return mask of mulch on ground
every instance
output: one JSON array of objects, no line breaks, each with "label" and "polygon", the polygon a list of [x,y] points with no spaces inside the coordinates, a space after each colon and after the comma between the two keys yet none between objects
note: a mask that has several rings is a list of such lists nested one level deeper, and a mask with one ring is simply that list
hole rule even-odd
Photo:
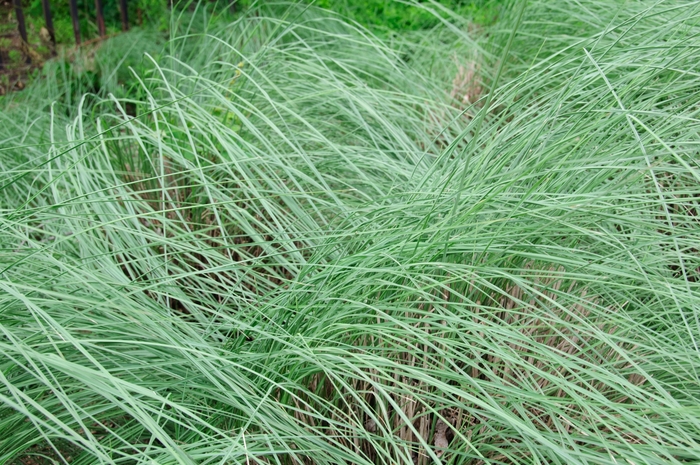
[{"label": "mulch on ground", "polygon": [[42,44],[39,31],[35,31],[34,25],[28,25],[29,45],[25,47],[20,36],[14,7],[11,1],[4,0],[0,2],[0,96],[10,92],[24,89],[28,80],[42,65],[45,60],[51,57],[51,50],[48,44]]}]

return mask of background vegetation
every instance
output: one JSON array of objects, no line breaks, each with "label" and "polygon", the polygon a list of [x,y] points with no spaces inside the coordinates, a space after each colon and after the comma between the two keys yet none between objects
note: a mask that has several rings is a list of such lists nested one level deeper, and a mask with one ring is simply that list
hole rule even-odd
[{"label": "background vegetation", "polygon": [[414,5],[437,18],[430,28],[367,29],[341,14],[302,4],[257,5],[231,21],[216,21],[201,8],[172,17],[169,40],[160,44],[149,31],[133,31],[104,44],[88,61],[98,85],[67,78],[82,62],[59,63],[30,89],[0,101],[0,438],[0,462],[21,464],[446,463],[676,464],[700,462],[698,237],[700,88],[697,65],[700,7],[695,1],[568,1],[515,3],[497,11],[495,22],[473,29],[468,14],[445,11],[438,3]]}]

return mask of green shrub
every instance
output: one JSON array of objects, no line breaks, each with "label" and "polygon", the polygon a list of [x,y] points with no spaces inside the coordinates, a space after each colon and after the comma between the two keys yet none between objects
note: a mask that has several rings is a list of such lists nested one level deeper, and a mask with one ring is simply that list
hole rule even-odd
[{"label": "green shrub", "polygon": [[[399,31],[428,29],[438,25],[439,21],[434,14],[420,7],[422,6],[434,7],[435,3],[428,1],[422,1],[416,4],[392,0],[343,0],[339,1],[327,0],[320,0],[312,3],[320,7],[335,11],[368,27],[379,27]],[[492,0],[450,0],[438,2],[442,7],[455,12],[469,18],[474,22],[481,25],[491,24],[496,18],[500,2]]]}]

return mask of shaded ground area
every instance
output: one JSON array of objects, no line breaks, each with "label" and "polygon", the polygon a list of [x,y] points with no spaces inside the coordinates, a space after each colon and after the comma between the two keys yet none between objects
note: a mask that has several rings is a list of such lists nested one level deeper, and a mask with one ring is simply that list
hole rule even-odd
[{"label": "shaded ground area", "polygon": [[36,24],[32,21],[27,21],[28,47],[23,45],[18,29],[14,7],[11,1],[3,0],[0,4],[0,96],[10,91],[23,89],[27,81],[36,70],[40,69],[44,61],[52,56],[48,41],[42,40],[41,27],[37,28]]}]

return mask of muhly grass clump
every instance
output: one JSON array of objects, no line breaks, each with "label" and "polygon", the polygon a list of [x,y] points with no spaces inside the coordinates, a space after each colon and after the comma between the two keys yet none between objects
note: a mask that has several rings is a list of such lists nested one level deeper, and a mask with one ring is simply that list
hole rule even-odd
[{"label": "muhly grass clump", "polygon": [[75,118],[16,109],[2,116],[15,125],[2,125],[1,257],[0,462],[7,463],[310,464],[429,463],[690,463],[700,461],[698,234],[700,78],[697,73],[698,5],[678,2],[565,2],[534,3],[507,11],[477,46],[456,19],[436,30],[383,40],[328,13],[301,7],[255,14],[202,33],[185,25],[147,72],[137,73],[138,92],[128,99],[108,98],[78,107]]}]

